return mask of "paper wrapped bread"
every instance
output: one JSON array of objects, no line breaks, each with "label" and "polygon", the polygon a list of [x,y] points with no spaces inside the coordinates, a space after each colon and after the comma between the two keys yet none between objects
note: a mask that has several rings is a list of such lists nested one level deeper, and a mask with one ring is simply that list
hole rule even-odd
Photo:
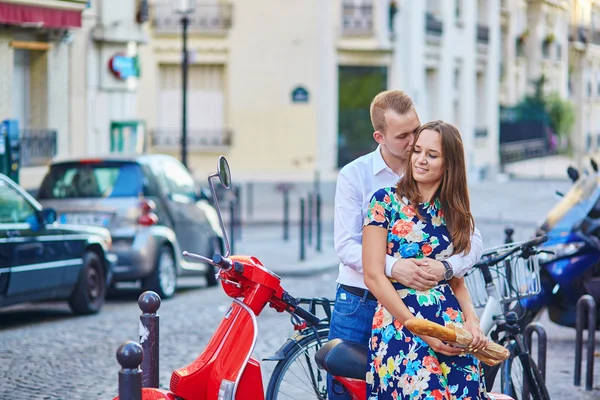
[{"label": "paper wrapped bread", "polygon": [[506,348],[494,342],[489,342],[486,348],[475,352],[467,351],[473,339],[472,334],[466,330],[458,326],[451,323],[446,326],[443,326],[431,321],[420,318],[412,318],[404,322],[404,326],[412,332],[418,335],[425,335],[437,338],[455,347],[464,348],[466,352],[472,354],[481,361],[490,366],[496,365],[507,359],[510,354]]}]

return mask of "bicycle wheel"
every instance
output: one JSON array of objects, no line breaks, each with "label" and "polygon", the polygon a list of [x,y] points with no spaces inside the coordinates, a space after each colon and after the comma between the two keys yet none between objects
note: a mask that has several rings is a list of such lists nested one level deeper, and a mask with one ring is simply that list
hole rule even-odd
[{"label": "bicycle wheel", "polygon": [[550,397],[540,370],[529,353],[517,356],[515,352],[511,350],[511,357],[503,363],[501,377],[502,393],[510,396],[517,400],[526,400],[530,399],[537,400],[549,400]]},{"label": "bicycle wheel", "polygon": [[326,372],[319,369],[314,359],[315,353],[328,341],[329,327],[318,329],[318,338],[314,332],[301,338],[297,341],[290,341],[287,346],[285,358],[279,361],[275,367],[268,384],[266,400],[289,399],[310,399],[327,400],[327,376]]}]

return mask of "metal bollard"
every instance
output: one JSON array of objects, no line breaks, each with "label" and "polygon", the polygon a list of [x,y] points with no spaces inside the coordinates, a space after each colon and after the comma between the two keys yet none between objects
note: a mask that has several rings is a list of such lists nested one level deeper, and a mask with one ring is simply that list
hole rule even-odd
[{"label": "metal bollard", "polygon": [[283,238],[285,241],[289,240],[289,192],[286,188],[283,191],[283,207],[284,211],[283,220]]},{"label": "metal bollard", "polygon": [[[592,391],[594,373],[593,372],[594,363],[595,345],[596,317],[596,304],[594,298],[587,294],[580,297],[577,303],[576,314],[576,341],[574,379],[574,386],[581,386],[581,371],[583,344],[583,331],[587,325],[588,332],[586,376],[586,391]],[[587,307],[587,318],[584,319],[584,312]]]},{"label": "metal bollard", "polygon": [[312,244],[312,231],[313,209],[313,194],[309,192],[308,197],[308,201],[307,222],[307,231],[308,245],[311,246]]},{"label": "metal bollard", "polygon": [[252,182],[248,182],[247,185],[246,191],[247,193],[246,197],[247,211],[247,215],[248,217],[252,217],[253,213],[253,201],[254,187]]},{"label": "metal bollard", "polygon": [[505,244],[512,243],[513,241],[514,228],[510,226],[507,226],[504,231],[505,235]]},{"label": "metal bollard", "polygon": [[[547,346],[547,335],[545,330],[541,324],[533,322],[528,325],[524,330],[523,334],[526,345],[530,352],[532,352],[532,338],[533,332],[537,332],[538,341],[537,364],[543,378],[545,381]],[[523,398],[528,398],[529,392],[528,384],[524,375],[523,380],[524,384],[523,391]]]},{"label": "metal bollard", "polygon": [[117,360],[122,367],[118,374],[118,386],[119,400],[142,400],[142,372],[139,367],[143,357],[143,351],[141,346],[134,341],[126,341],[117,349],[116,356]]},{"label": "metal bollard", "polygon": [[230,248],[232,254],[234,254],[234,247],[236,236],[235,230],[236,226],[236,215],[235,211],[236,205],[236,201],[237,200],[233,199],[230,202],[230,232],[229,236]]},{"label": "metal bollard", "polygon": [[242,222],[241,213],[242,205],[241,192],[241,188],[239,185],[234,187],[235,201],[235,205],[234,209],[235,215],[234,223],[235,225],[235,231],[236,239],[241,239],[241,228]]},{"label": "metal bollard", "polygon": [[299,225],[300,231],[300,235],[299,239],[300,245],[300,261],[304,261],[305,259],[305,199],[301,197],[300,202],[300,221]]},{"label": "metal bollard", "polygon": [[161,304],[161,299],[159,295],[152,291],[146,291],[139,296],[138,301],[138,305],[141,311],[139,329],[140,341],[145,357],[143,358],[141,367],[142,371],[142,387],[159,388],[159,316],[157,312]]},{"label": "metal bollard", "polygon": [[321,222],[321,203],[322,205],[320,193],[319,195],[317,192],[316,199],[316,250],[317,252],[321,252],[321,231],[322,227]]}]

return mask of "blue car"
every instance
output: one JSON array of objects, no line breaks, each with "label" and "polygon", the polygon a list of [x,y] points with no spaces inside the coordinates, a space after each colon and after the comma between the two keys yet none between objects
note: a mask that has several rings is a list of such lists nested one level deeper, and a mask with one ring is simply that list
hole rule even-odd
[{"label": "blue car", "polygon": [[111,252],[112,243],[109,231],[103,228],[65,225],[56,223],[56,212],[52,209],[43,209],[37,201],[5,175],[0,174],[0,307],[26,302],[49,300],[67,300],[72,311],[76,314],[93,314],[100,310],[105,301],[107,287],[110,283],[116,258]]}]

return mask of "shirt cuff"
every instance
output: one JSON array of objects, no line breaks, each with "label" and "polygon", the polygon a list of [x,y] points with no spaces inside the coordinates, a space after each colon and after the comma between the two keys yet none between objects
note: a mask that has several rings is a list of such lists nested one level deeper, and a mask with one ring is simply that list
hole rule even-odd
[{"label": "shirt cuff", "polygon": [[386,255],[386,260],[385,273],[388,278],[393,278],[392,275],[392,271],[393,267],[398,260],[398,259],[392,256]]}]

